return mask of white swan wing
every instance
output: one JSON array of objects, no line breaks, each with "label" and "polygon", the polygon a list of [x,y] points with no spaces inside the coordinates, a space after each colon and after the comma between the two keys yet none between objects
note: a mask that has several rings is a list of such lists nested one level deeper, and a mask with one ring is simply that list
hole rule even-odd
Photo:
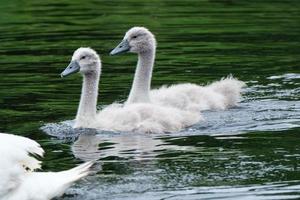
[{"label": "white swan wing", "polygon": [[93,162],[88,162],[69,170],[60,172],[33,172],[33,170],[40,168],[41,162],[31,155],[36,155],[43,156],[44,151],[37,142],[27,138],[19,136],[1,133],[0,134],[0,199],[11,200],[47,200],[60,195],[75,181],[87,175]]},{"label": "white swan wing", "polygon": [[24,177],[22,185],[13,193],[5,199],[8,200],[21,200],[19,199],[28,200],[49,200],[55,197],[61,196],[65,191],[67,189],[76,181],[88,175],[90,171],[90,168],[93,164],[92,160],[69,170],[58,172],[35,172],[29,173]]},{"label": "white swan wing", "polygon": [[13,189],[18,187],[21,183],[22,177],[26,171],[26,169],[31,171],[35,169],[40,168],[40,161],[29,155],[30,154],[42,156],[44,152],[40,145],[34,141],[20,136],[12,135],[8,134],[0,133],[0,175],[1,179],[0,180],[0,197],[6,194]]}]

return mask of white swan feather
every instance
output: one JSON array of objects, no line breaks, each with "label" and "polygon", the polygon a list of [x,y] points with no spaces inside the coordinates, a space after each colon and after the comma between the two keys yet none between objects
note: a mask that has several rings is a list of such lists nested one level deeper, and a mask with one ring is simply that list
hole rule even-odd
[{"label": "white swan feather", "polygon": [[89,174],[89,169],[94,162],[88,162],[69,170],[58,172],[33,172],[41,167],[41,162],[32,156],[43,156],[44,151],[38,143],[30,139],[24,137],[8,134],[0,133],[0,199],[11,200],[48,200],[63,194],[66,189],[71,186],[71,184]]},{"label": "white swan feather", "polygon": [[119,131],[131,132],[152,133],[177,132],[187,127],[189,127],[202,120],[201,115],[193,112],[189,112],[170,107],[165,107],[153,104],[147,103],[137,103],[126,105],[114,104],[107,107],[102,110],[97,116],[96,120],[98,123],[95,128],[106,130]]},{"label": "white swan feather", "polygon": [[224,110],[231,107],[237,106],[241,98],[241,89],[244,85],[243,82],[236,79],[230,76],[219,81],[214,82],[206,86],[199,85],[190,83],[167,86],[160,87],[159,89],[154,89],[150,91],[150,97],[152,101],[159,105],[165,106],[169,106],[177,108],[183,110],[195,111],[199,112],[205,110]]}]

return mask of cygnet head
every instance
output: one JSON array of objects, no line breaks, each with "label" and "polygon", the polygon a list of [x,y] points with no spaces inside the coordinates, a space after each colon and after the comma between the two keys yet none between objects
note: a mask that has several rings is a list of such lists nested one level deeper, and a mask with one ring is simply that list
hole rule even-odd
[{"label": "cygnet head", "polygon": [[61,77],[65,77],[77,72],[79,72],[84,75],[91,74],[99,74],[101,69],[101,65],[100,58],[96,51],[90,48],[86,47],[81,47],[76,50],[73,55],[70,63],[66,69],[61,73]]},{"label": "cygnet head", "polygon": [[143,53],[155,50],[156,46],[156,41],[154,36],[147,28],[141,27],[134,27],[129,30],[126,33],[121,43],[114,49],[110,52],[110,55],[116,55],[125,52],[131,52],[140,54]]}]

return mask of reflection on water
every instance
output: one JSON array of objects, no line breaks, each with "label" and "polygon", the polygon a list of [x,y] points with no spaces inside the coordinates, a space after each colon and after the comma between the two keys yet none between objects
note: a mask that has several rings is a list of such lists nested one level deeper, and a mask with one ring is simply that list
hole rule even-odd
[{"label": "reflection on water", "polygon": [[117,157],[125,159],[129,159],[142,160],[152,159],[158,155],[161,151],[166,150],[193,151],[194,148],[189,146],[184,146],[172,145],[167,141],[162,140],[159,136],[140,134],[136,134],[127,133],[115,135],[107,134],[99,134],[96,130],[94,134],[83,134],[79,136],[72,146],[72,151],[75,157],[86,161],[109,157]]},{"label": "reflection on water", "polygon": [[83,134],[79,136],[72,146],[72,151],[75,157],[86,161],[98,159],[108,157],[117,157],[125,159],[129,157],[134,157],[134,159],[139,160],[148,159],[146,158],[152,159],[156,155],[155,151],[166,148],[161,146],[161,145],[165,144],[161,140],[153,138],[152,136],[148,136],[143,134],[120,134],[112,136],[111,134],[98,134],[95,130],[95,134]]},{"label": "reflection on water", "polygon": [[[41,143],[47,154],[43,163],[43,170],[56,171],[70,168],[84,160],[97,159],[101,170],[74,186],[61,199],[173,199],[299,199],[300,173],[299,167],[300,153],[299,124],[300,126],[299,81],[300,1],[288,0],[284,1],[206,0],[173,1],[163,0],[148,1],[140,0],[120,1],[73,1],[69,0],[53,1],[23,1],[12,0],[0,2],[0,131],[24,135],[36,140]],[[244,98],[239,107],[221,112],[203,112],[206,121],[181,132],[167,135],[146,135],[127,133],[115,133],[90,130],[73,130],[72,125],[80,96],[81,78],[77,76],[62,80],[59,75],[68,63],[74,50],[81,46],[91,46],[99,52],[103,61],[103,74],[100,81],[99,106],[110,104],[115,101],[123,101],[129,93],[137,57],[129,54],[109,58],[108,53],[119,41],[127,29],[134,25],[145,26],[155,33],[158,41],[157,57],[153,75],[153,87],[168,84],[190,82],[203,84],[231,74],[246,82],[248,86],[244,94]]]}]

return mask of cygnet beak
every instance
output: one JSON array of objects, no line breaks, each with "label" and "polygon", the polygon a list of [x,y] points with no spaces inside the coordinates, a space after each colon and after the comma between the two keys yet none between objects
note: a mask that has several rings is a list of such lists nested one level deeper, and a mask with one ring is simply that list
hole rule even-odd
[{"label": "cygnet beak", "polygon": [[121,43],[110,52],[110,55],[117,55],[122,53],[127,52],[130,50],[129,42],[125,39],[121,42]]},{"label": "cygnet beak", "polygon": [[79,71],[80,70],[80,66],[77,61],[71,61],[69,65],[67,67],[61,74],[61,76],[62,78],[70,75]]}]

